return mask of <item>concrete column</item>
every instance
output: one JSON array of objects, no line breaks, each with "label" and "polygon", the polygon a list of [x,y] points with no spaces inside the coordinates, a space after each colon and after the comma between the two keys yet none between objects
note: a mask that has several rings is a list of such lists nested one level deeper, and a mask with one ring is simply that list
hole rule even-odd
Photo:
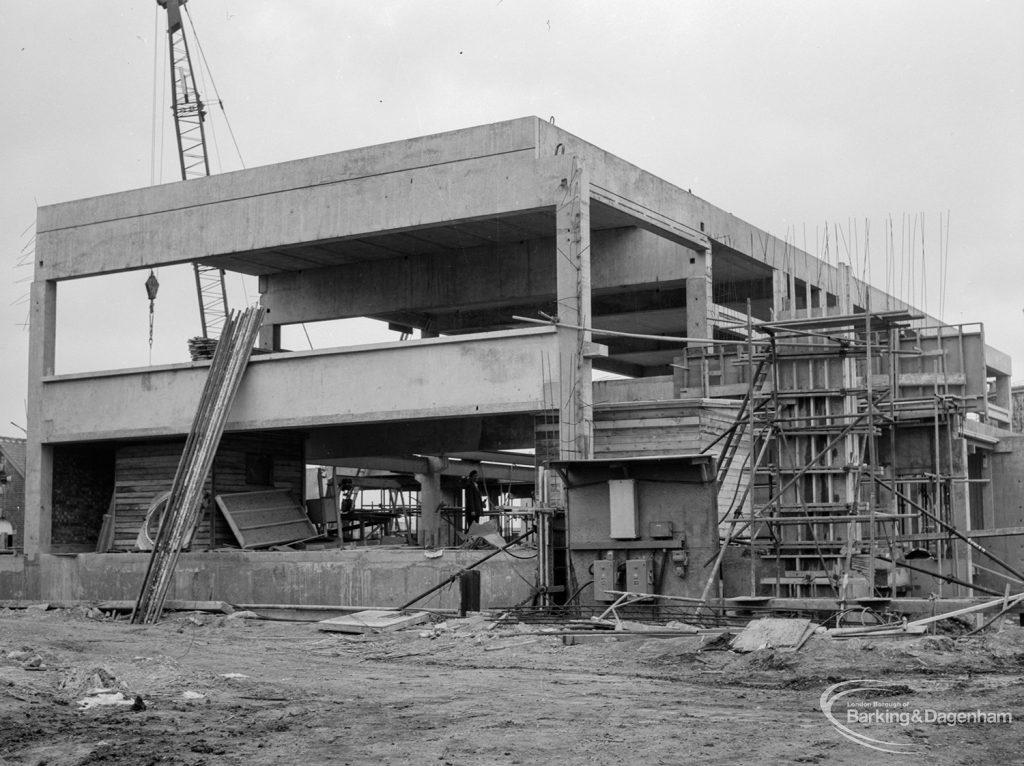
[{"label": "concrete column", "polygon": [[998,406],[1011,411],[1012,416],[1012,390],[1011,377],[1008,375],[999,375],[997,374],[995,378],[996,397],[995,404]]},{"label": "concrete column", "polygon": [[55,355],[57,282],[53,281],[34,281],[31,287],[31,298],[27,429],[25,531],[24,549],[29,559],[36,559],[39,553],[49,551],[52,523],[52,494],[53,448],[43,442],[45,430],[42,378],[54,374]]},{"label": "concrete column", "polygon": [[[556,288],[558,317],[563,324],[589,328],[591,321],[591,269],[589,184],[585,170],[574,158],[569,177],[562,181],[564,195],[556,206]],[[557,403],[559,410],[559,440],[561,457],[568,459],[587,459],[592,457],[593,410],[592,401],[592,364],[586,353],[591,341],[591,332],[561,326],[558,331],[559,367],[557,393]]]},{"label": "concrete column", "polygon": [[260,329],[257,342],[257,347],[262,350],[270,352],[281,350],[281,326],[272,324],[270,325],[265,325]]},{"label": "concrete column", "polygon": [[790,307],[787,288],[788,284],[788,279],[786,273],[778,269],[773,269],[772,274],[773,303],[772,310],[772,319],[779,321],[790,317],[788,313]]},{"label": "concrete column", "polygon": [[[709,313],[713,304],[712,281],[712,258],[710,249],[700,253],[695,251],[690,254],[690,275],[686,280],[686,337],[711,337],[712,330],[709,323]],[[707,344],[696,344],[690,343],[690,347]]]},{"label": "concrete column", "polygon": [[[683,333],[685,337],[711,337],[713,332],[710,321],[710,317],[713,305],[712,280],[712,260],[710,248],[702,252],[691,251],[688,256],[689,260],[688,273],[686,280],[686,326]],[[694,386],[696,381],[703,381],[705,366],[699,356],[700,352],[688,350],[702,348],[710,344],[699,342],[690,342],[680,355],[673,358],[673,396],[679,398],[685,388]]]},{"label": "concrete column", "polygon": [[852,283],[851,270],[849,264],[838,263],[838,275],[837,296],[841,315],[853,314]]},{"label": "concrete column", "polygon": [[260,302],[267,310],[265,321],[259,332],[257,343],[257,348],[269,352],[281,350],[281,326],[273,323],[273,302],[269,295],[270,281],[266,275],[260,275],[258,279],[258,290],[260,294]]},{"label": "concrete column", "polygon": [[441,517],[438,509],[443,503],[443,497],[441,487],[441,474],[447,463],[445,459],[428,456],[424,458],[428,469],[423,473],[416,473],[415,478],[420,484],[420,498],[421,512],[419,526],[419,542],[421,547],[428,548],[438,547],[440,543],[440,535]]},{"label": "concrete column", "polygon": [[[967,532],[972,531],[970,493],[968,484],[960,481],[950,481],[950,501],[952,508],[952,523],[957,529]],[[962,580],[974,583],[974,552],[971,546],[959,540],[955,540],[951,545],[952,559],[946,566],[947,570]],[[955,436],[953,432],[947,430],[945,436],[952,441],[952,464],[948,468],[950,476],[968,476],[968,446],[967,439]],[[939,584],[940,591],[948,588],[958,595],[970,596],[976,594],[961,586]],[[988,549],[988,540],[980,540],[980,544]],[[934,512],[939,513],[939,503],[935,502]],[[985,566],[990,566],[991,562],[986,561]],[[937,470],[942,471],[941,463]],[[945,461],[942,455],[939,460]],[[950,595],[948,590],[945,595]]]}]

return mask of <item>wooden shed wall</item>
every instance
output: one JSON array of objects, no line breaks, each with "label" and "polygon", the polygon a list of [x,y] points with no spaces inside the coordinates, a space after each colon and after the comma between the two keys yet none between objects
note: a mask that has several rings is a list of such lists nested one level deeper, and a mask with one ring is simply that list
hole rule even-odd
[{"label": "wooden shed wall", "polygon": [[[226,434],[221,441],[206,488],[211,497],[193,540],[193,551],[237,544],[232,533],[212,499],[217,494],[252,491],[274,487],[291,489],[297,501],[302,501],[304,466],[304,436],[291,432]],[[115,461],[115,522],[114,549],[133,550],[147,510],[156,497],[170,489],[184,446],[184,440],[142,443],[118,446]],[[270,484],[250,483],[252,478],[246,475],[247,455],[268,457],[272,475]]]}]

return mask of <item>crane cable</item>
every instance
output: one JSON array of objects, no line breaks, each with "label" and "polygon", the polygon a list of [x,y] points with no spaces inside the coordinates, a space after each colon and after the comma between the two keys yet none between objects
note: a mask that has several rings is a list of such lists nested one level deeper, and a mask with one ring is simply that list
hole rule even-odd
[{"label": "crane cable", "polygon": [[[157,165],[156,159],[157,153],[157,123],[163,124],[158,118],[158,112],[159,104],[157,96],[158,87],[157,83],[161,80],[159,71],[160,35],[159,30],[160,12],[159,5],[154,5],[154,25],[153,48],[154,53],[153,60],[153,93],[151,119],[151,153],[150,176],[150,186],[156,185]],[[162,146],[162,135],[160,145]]]},{"label": "crane cable", "polygon": [[[153,93],[151,119],[151,145],[150,186],[156,186],[158,170],[162,175],[164,135],[164,121],[159,118],[159,105],[163,100],[166,90],[166,79],[160,76],[161,41],[163,37],[160,33],[160,10],[157,3],[154,7],[153,64]],[[151,267],[150,274],[145,283],[149,303],[148,364],[152,366],[154,336],[155,300],[159,284],[155,271]],[[158,82],[163,83],[159,102],[157,96]],[[157,135],[157,128],[160,124],[160,139],[158,144]],[[157,145],[161,146],[157,163]]]}]

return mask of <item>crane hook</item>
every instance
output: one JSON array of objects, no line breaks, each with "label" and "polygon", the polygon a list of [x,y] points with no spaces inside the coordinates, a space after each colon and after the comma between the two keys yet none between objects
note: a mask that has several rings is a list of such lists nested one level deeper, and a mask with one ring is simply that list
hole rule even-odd
[{"label": "crane hook", "polygon": [[159,282],[152,268],[145,284],[146,290],[149,301],[149,346],[151,355],[153,343],[154,313],[154,305],[157,295],[159,287]]}]

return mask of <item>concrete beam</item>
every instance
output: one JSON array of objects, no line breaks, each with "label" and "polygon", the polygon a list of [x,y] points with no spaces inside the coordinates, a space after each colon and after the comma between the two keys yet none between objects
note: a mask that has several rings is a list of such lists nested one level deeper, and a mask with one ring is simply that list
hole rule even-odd
[{"label": "concrete beam", "polygon": [[[388,421],[538,411],[554,398],[549,387],[556,384],[541,373],[557,353],[556,330],[540,326],[532,329],[307,352],[272,354],[252,359],[228,419],[228,430],[306,428],[332,424]],[[41,385],[41,401],[45,419],[35,424],[34,437],[46,443],[175,435],[187,433],[206,377],[209,362],[103,373],[49,377]]]},{"label": "concrete beam", "polygon": [[1009,355],[993,347],[986,344],[984,347],[985,363],[988,375],[1000,375],[1009,378],[1012,374],[1012,360]]},{"label": "concrete beam", "polygon": [[595,184],[590,188],[593,201],[609,208],[633,221],[638,227],[645,229],[689,249],[700,252],[711,249],[711,241],[707,236],[666,214],[646,207],[627,196]]},{"label": "concrete beam", "polygon": [[[595,329],[646,334],[658,334],[681,335],[686,325],[685,286],[677,289],[667,285],[658,291],[640,290],[613,294],[610,300],[604,300],[592,290],[592,325]],[[502,329],[513,329],[524,325],[513,316],[539,319],[542,311],[550,316],[559,313],[553,294],[546,302],[520,304],[482,309],[467,310],[455,309],[429,314],[399,312],[370,316],[380,321],[399,323],[437,333],[480,332]],[[601,341],[606,342],[608,337],[595,333]]]},{"label": "concrete beam", "polygon": [[[470,248],[451,253],[362,262],[299,272],[283,272],[260,277],[263,304],[270,309],[269,321],[277,325],[397,312],[431,312],[456,306],[461,311],[555,300],[555,240],[548,238],[517,243]],[[648,285],[663,286],[686,279],[696,268],[690,262],[692,251],[640,229],[612,229],[591,233],[591,288],[595,293],[627,290]]]},{"label": "concrete beam", "polygon": [[121,217],[137,217],[162,212],[256,197],[448,164],[487,157],[516,156],[531,158],[536,156],[538,117],[527,117],[507,121],[397,141],[201,178],[45,206],[39,208],[39,230],[48,231],[90,225]]},{"label": "concrete beam", "polygon": [[554,206],[562,193],[561,181],[570,175],[573,158],[558,156],[538,160],[514,154],[483,157],[242,196],[236,195],[226,183],[218,200],[152,209],[120,194],[88,201],[90,206],[106,201],[106,209],[91,221],[71,226],[57,226],[53,218],[78,218],[68,212],[65,216],[40,212],[36,246],[36,279],[64,279],[167,265],[218,256],[389,232],[410,231],[442,223],[487,218]]},{"label": "concrete beam", "polygon": [[[323,462],[324,465],[396,473],[416,474],[431,472],[441,475],[465,477],[472,469],[488,473],[500,474],[501,479],[523,483],[530,483],[535,479],[534,455],[507,455],[496,452],[467,452],[457,454],[459,459],[455,462],[449,462],[447,458],[456,456],[447,453],[441,457],[422,455],[356,457],[346,458],[333,458]],[[480,463],[486,459],[492,462],[481,470]],[[524,460],[529,462],[512,464],[511,459]]]},{"label": "concrete beam", "polygon": [[431,419],[401,422],[390,421],[321,427],[310,430],[306,445],[306,453],[308,462],[329,465],[348,465],[351,460],[383,454],[425,454],[438,455],[461,454],[480,450],[523,449],[534,446],[533,416],[530,412],[496,416]]},{"label": "concrete beam", "polygon": [[[422,473],[432,470],[429,457],[420,455],[406,455],[402,456],[379,456],[357,457],[341,460],[337,459],[317,462],[323,465],[395,473],[405,473],[409,474]],[[444,466],[436,468],[439,472]]]}]

